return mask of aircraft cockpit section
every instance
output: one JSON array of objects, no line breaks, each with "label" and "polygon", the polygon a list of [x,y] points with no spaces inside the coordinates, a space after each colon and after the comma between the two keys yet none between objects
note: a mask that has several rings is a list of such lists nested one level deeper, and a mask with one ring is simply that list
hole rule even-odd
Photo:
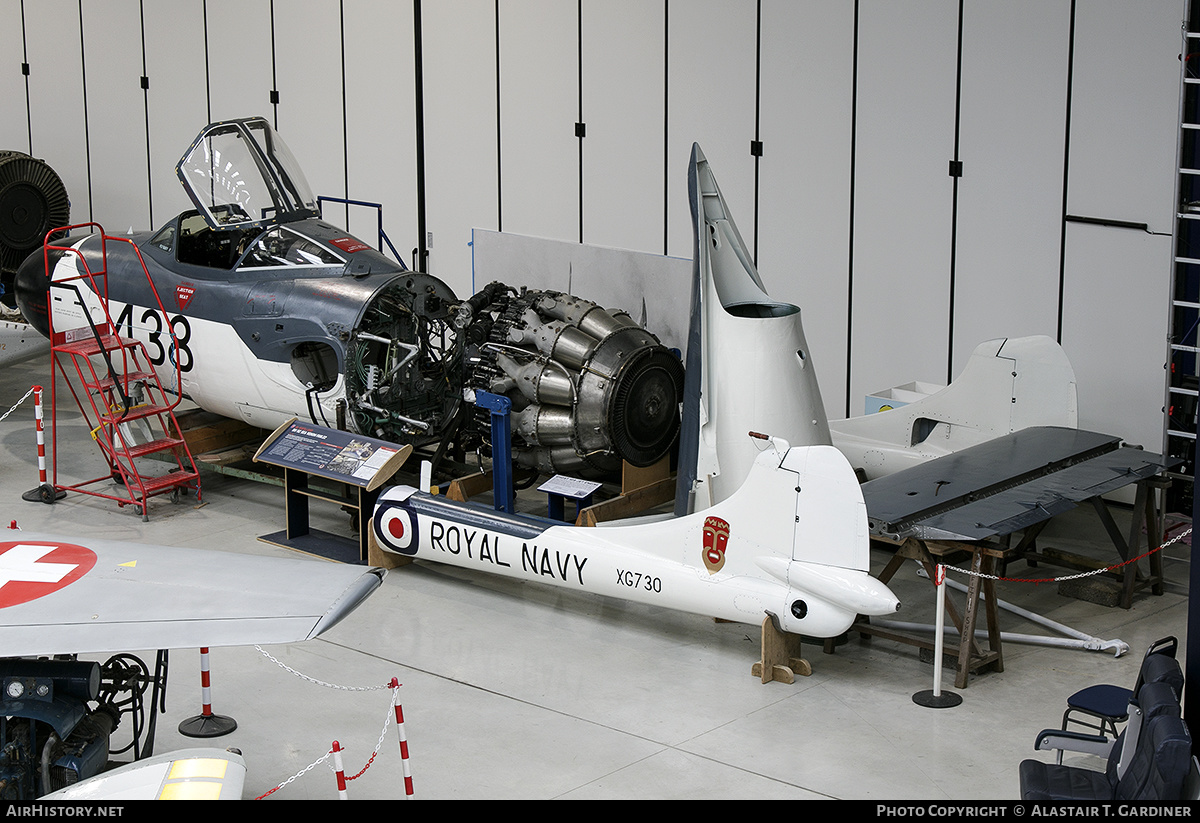
[{"label": "aircraft cockpit section", "polygon": [[[162,227],[140,246],[143,251],[170,270],[176,263],[213,270],[210,277],[225,276],[233,269],[251,243],[263,233],[259,228],[215,230],[210,227],[205,217],[199,211],[191,210],[178,216]],[[192,271],[193,276],[199,273]]]}]

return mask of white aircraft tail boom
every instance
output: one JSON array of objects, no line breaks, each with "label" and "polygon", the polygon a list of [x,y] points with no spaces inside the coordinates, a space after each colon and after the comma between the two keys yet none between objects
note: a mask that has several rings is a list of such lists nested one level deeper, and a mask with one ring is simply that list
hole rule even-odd
[{"label": "white aircraft tail boom", "polygon": [[866,510],[854,472],[839,451],[829,446],[795,447],[778,440],[765,443],[742,487],[734,495],[703,511],[681,517],[609,524],[599,528],[578,527],[527,516],[505,514],[476,504],[458,503],[402,486],[385,490],[377,504],[373,522],[379,544],[386,551],[527,580],[754,625],[771,613],[783,631],[826,638],[845,632],[858,614],[893,614],[900,604],[886,586],[870,576]]}]

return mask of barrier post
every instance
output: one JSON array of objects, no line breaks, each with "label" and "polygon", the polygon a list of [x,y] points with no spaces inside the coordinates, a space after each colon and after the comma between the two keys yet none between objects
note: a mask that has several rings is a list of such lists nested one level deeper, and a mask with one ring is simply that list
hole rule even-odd
[{"label": "barrier post", "polygon": [[398,698],[398,688],[401,684],[394,677],[390,685],[393,690],[393,702],[397,727],[400,754],[403,768],[406,799],[412,799],[414,794],[407,739],[404,727],[403,710]]},{"label": "barrier post", "polygon": [[36,436],[39,477],[39,486],[22,494],[22,499],[28,501],[39,501],[50,504],[65,496],[65,491],[57,490],[47,481],[44,435],[43,390],[42,386],[34,386],[32,390],[34,395],[35,407]]},{"label": "barrier post", "polygon": [[935,708],[944,708],[958,706],[962,701],[961,696],[953,692],[942,693],[941,683],[944,637],[945,592],[946,591],[945,568],[944,564],[937,564],[935,585],[937,592],[936,620],[935,624],[934,675],[933,689],[919,692],[913,696],[913,702],[926,707]]},{"label": "barrier post", "polygon": [[184,720],[179,724],[178,731],[187,737],[205,738],[221,736],[234,731],[237,727],[236,721],[231,718],[213,714],[211,704],[211,691],[208,648],[203,646],[200,650],[201,660],[202,714]]},{"label": "barrier post", "polygon": [[339,799],[344,800],[348,799],[347,786],[341,755],[341,751],[339,743],[335,740],[332,744],[332,750],[334,757],[337,783]]}]

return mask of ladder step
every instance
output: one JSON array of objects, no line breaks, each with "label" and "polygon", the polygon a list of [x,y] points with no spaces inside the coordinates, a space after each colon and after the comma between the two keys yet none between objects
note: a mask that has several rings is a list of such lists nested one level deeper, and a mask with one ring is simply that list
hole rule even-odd
[{"label": "ladder step", "polygon": [[168,436],[143,443],[128,444],[123,446],[119,440],[97,440],[103,450],[115,458],[136,458],[171,450],[184,446],[186,442],[181,438],[173,438]]},{"label": "ladder step", "polygon": [[[139,476],[138,478],[147,495],[166,489],[187,486],[198,477],[198,473],[185,470],[152,477]],[[127,488],[131,485],[127,481]],[[130,491],[135,490],[130,487]]]},{"label": "ladder step", "polygon": [[59,352],[89,356],[101,353],[103,351],[113,351],[123,348],[128,348],[139,344],[136,339],[109,334],[100,335],[99,342],[96,337],[90,336],[69,343],[65,343],[53,346],[54,350]]},{"label": "ladder step", "polygon": [[116,412],[99,416],[102,425],[109,424],[117,424],[171,413],[171,406],[154,404],[149,404],[132,407],[123,414]]},{"label": "ladder step", "polygon": [[130,457],[134,458],[171,450],[179,447],[183,445],[185,441],[181,438],[161,438],[140,444],[130,445],[126,449]]},{"label": "ladder step", "polygon": [[102,378],[98,382],[85,381],[84,385],[88,388],[101,391],[108,391],[120,384],[127,386],[139,382],[153,382],[157,377],[151,372],[138,371],[119,374],[115,376],[109,375]]}]

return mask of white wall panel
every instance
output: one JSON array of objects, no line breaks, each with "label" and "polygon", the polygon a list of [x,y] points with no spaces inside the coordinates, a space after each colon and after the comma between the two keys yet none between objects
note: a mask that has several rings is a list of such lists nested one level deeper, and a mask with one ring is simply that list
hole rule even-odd
[{"label": "white wall panel", "polygon": [[957,3],[952,0],[917,0],[900,4],[873,0],[862,0],[860,16],[859,64],[853,267],[852,367],[850,397],[852,415],[862,414],[864,395],[913,380],[941,383],[946,379],[952,212],[952,183],[947,166],[953,155],[957,26]]},{"label": "white wall panel", "polygon": [[756,30],[756,3],[751,0],[676,0],[669,2],[668,37],[667,185],[668,231],[667,255],[692,257],[693,231],[688,201],[687,170],[693,143],[699,143],[717,178],[743,238],[750,244],[754,229],[753,166],[749,143],[754,135]]},{"label": "white wall panel", "polygon": [[1116,434],[1157,451],[1162,445],[1162,416],[1171,271],[1170,244],[1174,207],[1180,35],[1185,6],[1176,0],[1162,0],[1133,4],[1102,0],[1079,0],[1077,14],[1067,209],[1069,215],[1147,223],[1153,235],[1138,230],[1068,223],[1064,282],[1063,345],[1079,378],[1080,426]]},{"label": "white wall panel", "polygon": [[445,3],[423,3],[427,224],[434,237],[428,269],[461,295],[472,294],[470,228],[498,229],[498,188],[495,26],[495,6],[490,0],[453,0]]},{"label": "white wall panel", "polygon": [[[411,3],[376,4],[357,0],[345,4],[347,152],[349,198],[383,204],[384,228],[406,266],[412,264],[412,249],[417,246],[414,54],[413,49],[413,12]],[[364,240],[376,244],[378,221],[376,212],[360,206],[350,209],[350,230]],[[336,209],[325,209],[328,216],[337,214]]]},{"label": "white wall panel", "polygon": [[175,0],[168,4],[160,2],[146,3],[142,9],[146,32],[146,71],[151,85],[148,91],[150,163],[152,222],[156,228],[186,209],[194,207],[176,175],[175,167],[196,135],[208,122],[208,98],[205,59],[204,0]]},{"label": "white wall panel", "polygon": [[28,121],[26,105],[25,80],[20,67],[24,59],[22,15],[20,0],[0,0],[0,18],[8,22],[0,28],[0,55],[5,55],[0,68],[0,151],[19,151],[28,153],[29,147]]},{"label": "white wall panel", "polygon": [[274,116],[269,94],[272,88],[272,44],[270,3],[266,0],[206,0],[209,85],[211,122],[262,115],[270,119]]},{"label": "white wall panel", "polygon": [[563,240],[579,240],[579,149],[574,127],[578,114],[578,61],[577,4],[571,0],[504,0],[499,4],[502,227],[504,231]]},{"label": "white wall panel", "polygon": [[978,343],[993,338],[1039,334],[1057,336],[1058,307],[1070,22],[1070,0],[1019,0],[1003,3],[969,3],[964,7],[960,152],[964,170],[959,186],[954,306],[953,375],[957,375]]},{"label": "white wall panel", "polygon": [[[342,53],[340,8],[337,0],[289,0],[274,6],[275,86],[279,92],[276,127],[296,158],[316,196],[346,197],[346,155],[342,111]],[[332,222],[345,226],[345,209],[327,209]],[[270,107],[264,106],[262,113],[270,117]]]},{"label": "white wall panel", "polygon": [[142,74],[141,19],[137,0],[112,0],[103,4],[82,4],[88,111],[87,127],[90,145],[93,217],[109,234],[122,235],[130,230],[143,231],[150,229],[145,100],[140,81]]},{"label": "white wall panel", "polygon": [[584,242],[660,254],[664,245],[664,163],[663,159],[665,62],[664,4],[637,0],[583,0],[582,11],[583,116],[587,131],[584,141]]},{"label": "white wall panel", "polygon": [[26,5],[25,15],[30,71],[30,119],[32,131],[32,156],[45,160],[62,178],[71,202],[71,219],[74,224],[92,220],[89,179],[87,137],[85,115],[79,5],[71,0],[49,0]]},{"label": "white wall panel", "polygon": [[767,0],[763,3],[760,132],[765,148],[760,167],[758,270],[771,296],[800,305],[807,339],[828,414],[834,418],[845,417],[848,300],[851,156],[853,120],[854,7],[839,0]]},{"label": "white wall panel", "polygon": [[1171,237],[1072,222],[1067,227],[1066,277],[1063,346],[1077,377],[1080,428],[1114,434],[1153,451],[1161,451],[1167,316],[1171,254]]},{"label": "white wall panel", "polygon": [[1132,4],[1121,0],[1078,0],[1073,86],[1068,214],[1147,223],[1152,231],[1170,233],[1172,225],[1178,106],[1179,57],[1185,4],[1180,0],[1145,0]]}]

